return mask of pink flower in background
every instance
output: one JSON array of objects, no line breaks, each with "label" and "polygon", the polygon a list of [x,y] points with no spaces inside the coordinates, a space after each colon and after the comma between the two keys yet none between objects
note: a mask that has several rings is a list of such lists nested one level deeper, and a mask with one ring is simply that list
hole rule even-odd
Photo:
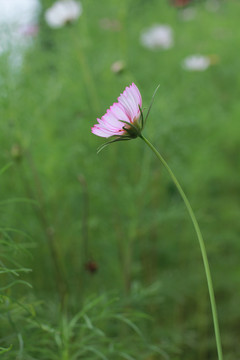
[{"label": "pink flower in background", "polygon": [[[105,115],[101,119],[97,119],[98,123],[92,127],[92,133],[98,136],[107,138],[113,136],[122,137],[126,139],[134,138],[140,135],[143,124],[142,111],[141,113],[142,99],[139,90],[133,82],[129,87],[126,87],[123,93],[118,98],[118,102],[113,104],[107,111]],[[141,116],[141,124],[139,124],[139,119]]]}]

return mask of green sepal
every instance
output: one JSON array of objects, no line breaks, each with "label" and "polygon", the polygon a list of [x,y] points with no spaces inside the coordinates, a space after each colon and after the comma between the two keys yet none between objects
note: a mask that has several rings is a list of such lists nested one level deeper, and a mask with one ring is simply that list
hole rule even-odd
[{"label": "green sepal", "polygon": [[121,135],[123,136],[120,136],[109,141],[99,146],[99,148],[97,150],[97,154],[99,154],[104,148],[112,143],[120,141],[129,140],[133,139],[131,137],[126,135]]},{"label": "green sepal", "polygon": [[135,138],[139,136],[141,133],[141,132],[140,128],[139,128],[132,123],[122,120],[119,120],[119,121],[124,123],[128,125],[129,126],[130,126],[129,128],[123,127],[124,130],[128,133],[131,138]]},{"label": "green sepal", "polygon": [[139,104],[139,108],[141,116],[141,130],[143,130],[144,126],[144,118],[142,109]]},{"label": "green sepal", "polygon": [[146,122],[150,112],[151,108],[153,104],[156,93],[160,86],[160,83],[155,90],[152,97],[150,105],[148,109],[147,115],[146,115],[144,124],[144,126]]}]

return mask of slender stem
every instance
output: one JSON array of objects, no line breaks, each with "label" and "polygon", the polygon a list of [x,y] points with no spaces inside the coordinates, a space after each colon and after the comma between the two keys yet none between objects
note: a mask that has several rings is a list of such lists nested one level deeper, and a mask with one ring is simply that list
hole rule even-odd
[{"label": "slender stem", "polygon": [[89,250],[89,233],[88,229],[89,217],[89,202],[88,185],[86,179],[83,174],[78,175],[78,180],[82,186],[82,203],[83,207],[82,224],[82,233],[83,245],[84,261],[89,261],[91,258]]},{"label": "slender stem", "polygon": [[[40,222],[45,234],[47,240],[47,244],[49,248],[52,261],[55,272],[56,282],[57,287],[62,309],[65,307],[67,298],[67,283],[61,266],[61,262],[55,237],[47,218],[45,209],[44,204],[44,197],[41,184],[38,173],[33,160],[31,156],[30,152],[26,152],[26,158],[33,178],[33,182],[35,186],[36,192],[37,197],[38,207],[36,207],[36,212]],[[35,197],[31,188],[27,180],[24,176],[23,172],[21,172],[29,198],[35,199]]]},{"label": "slender stem", "polygon": [[209,294],[212,312],[216,341],[218,356],[218,360],[223,360],[221,341],[220,333],[219,328],[217,311],[215,298],[211,274],[205,246],[201,232],[198,223],[191,206],[182,188],[177,179],[165,160],[153,145],[141,134],[140,137],[151,149],[162,163],[170,175],[180,194],[185,204],[191,219],[198,238],[202,256],[204,266],[207,280]]},{"label": "slender stem", "polygon": [[100,107],[99,104],[98,96],[95,84],[89,67],[88,62],[83,52],[82,48],[81,48],[78,53],[83,73],[83,77],[85,82],[87,91],[89,95],[90,100],[95,111],[98,112],[99,112]]}]

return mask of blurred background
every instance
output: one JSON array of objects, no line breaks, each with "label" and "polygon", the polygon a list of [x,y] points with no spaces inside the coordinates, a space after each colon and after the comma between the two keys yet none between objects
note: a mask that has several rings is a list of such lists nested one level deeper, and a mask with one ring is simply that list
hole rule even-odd
[{"label": "blurred background", "polygon": [[107,359],[147,360],[168,359],[202,360],[217,358],[208,290],[198,242],[184,205],[168,175],[148,148],[139,139],[113,144],[97,155],[96,150],[105,141],[91,133],[91,128],[129,84],[135,82],[142,95],[144,109],[149,106],[154,90],[160,84],[144,133],[157,147],[177,176],[192,204],[206,243],[216,296],[225,360],[237,360],[240,356],[240,291],[240,204],[240,145],[239,104],[240,83],[239,60],[240,38],[239,26],[240,2],[235,0],[101,0],[60,0],[0,0],[0,144],[0,353],[2,359],[42,360]]}]

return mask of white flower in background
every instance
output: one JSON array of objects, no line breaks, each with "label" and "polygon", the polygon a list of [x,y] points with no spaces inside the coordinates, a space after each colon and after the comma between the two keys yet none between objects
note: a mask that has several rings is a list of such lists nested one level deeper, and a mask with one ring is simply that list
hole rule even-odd
[{"label": "white flower in background", "polygon": [[154,25],[144,31],[143,31],[140,37],[140,41],[143,46],[150,49],[166,49],[164,50],[171,48],[173,45],[173,32],[171,27],[167,25]]},{"label": "white flower in background", "polygon": [[188,22],[186,21],[189,21],[194,20],[196,16],[196,8],[190,7],[186,8],[185,8],[179,11],[179,16],[180,20]]},{"label": "white flower in background", "polygon": [[40,4],[38,0],[0,0],[0,54],[8,54],[10,64],[15,68],[20,66],[22,62],[24,50],[31,44],[31,37],[26,35],[23,29],[28,29],[33,28],[37,29],[38,15],[40,8]]},{"label": "white flower in background", "polygon": [[210,65],[211,64],[211,60],[210,57],[201,55],[194,55],[187,57],[183,60],[182,65],[182,66],[185,70],[192,71],[203,71],[207,69]]},{"label": "white flower in background", "polygon": [[53,28],[59,28],[65,25],[66,23],[75,21],[82,13],[82,7],[81,3],[74,0],[60,0],[56,2],[45,12],[45,19],[48,25]]},{"label": "white flower in background", "polygon": [[29,24],[33,24],[37,21],[38,13],[40,9],[40,4],[38,0],[0,0],[0,26],[4,25],[4,24],[10,27],[15,26],[24,26]]}]

